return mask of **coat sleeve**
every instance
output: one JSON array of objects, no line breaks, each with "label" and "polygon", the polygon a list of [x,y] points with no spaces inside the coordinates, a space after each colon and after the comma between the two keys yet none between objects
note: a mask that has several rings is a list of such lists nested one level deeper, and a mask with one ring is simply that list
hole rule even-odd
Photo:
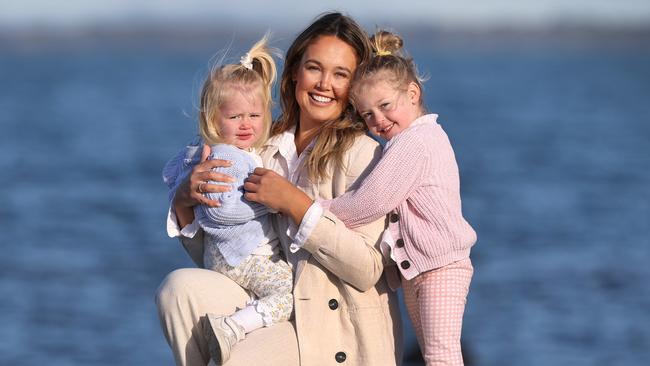
[{"label": "coat sleeve", "polygon": [[183,237],[182,235],[179,239],[184,248],[190,257],[197,266],[199,268],[205,268],[203,259],[204,249],[204,232],[200,229],[193,238]]},{"label": "coat sleeve", "polygon": [[[375,285],[383,273],[384,261],[379,248],[379,240],[385,225],[385,219],[380,219],[354,229],[348,229],[341,220],[329,211],[325,212],[305,242],[303,248],[309,251],[315,259],[331,272],[341,279],[361,291],[366,291]],[[354,146],[348,152],[346,172],[350,186],[357,186],[362,179],[367,175],[381,157],[381,148],[374,142],[368,138],[366,139],[358,139]]]}]

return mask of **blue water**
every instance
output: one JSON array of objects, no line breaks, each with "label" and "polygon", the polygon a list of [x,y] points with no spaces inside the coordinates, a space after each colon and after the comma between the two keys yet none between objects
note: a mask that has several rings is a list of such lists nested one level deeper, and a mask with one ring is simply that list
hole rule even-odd
[{"label": "blue water", "polygon": [[[595,44],[570,47],[563,43],[449,44],[438,48],[421,41],[411,49],[422,70],[431,74],[425,92],[428,107],[438,114],[454,145],[461,171],[464,212],[480,236],[472,255],[476,271],[468,302],[463,334],[469,365],[650,365],[650,226],[650,48]],[[128,46],[1,49],[0,65],[0,228],[3,234],[0,262],[0,365],[172,365],[173,361],[160,330],[152,298],[166,272],[192,264],[176,242],[165,236],[166,191],[159,176],[163,163],[195,132],[195,102],[201,75],[211,55],[223,42],[199,47]]]}]

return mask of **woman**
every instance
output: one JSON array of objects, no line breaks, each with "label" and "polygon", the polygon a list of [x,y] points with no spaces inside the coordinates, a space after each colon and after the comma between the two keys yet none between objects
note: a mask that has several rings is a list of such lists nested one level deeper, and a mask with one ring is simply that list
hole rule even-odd
[{"label": "woman", "polygon": [[[384,262],[378,244],[384,225],[384,219],[351,231],[330,212],[312,212],[312,198],[331,199],[358,185],[380,157],[380,147],[364,133],[364,124],[351,119],[348,100],[349,84],[358,65],[369,57],[370,45],[366,35],[351,18],[332,12],[321,17],[300,34],[288,50],[281,82],[282,116],[274,127],[273,135],[261,152],[266,170],[261,172],[262,187],[274,186],[273,195],[287,200],[282,206],[283,215],[275,215],[274,225],[294,275],[295,320],[256,331],[234,348],[228,365],[316,365],[344,363],[354,365],[395,365],[401,362],[401,326],[396,297],[389,289],[384,275]],[[215,272],[201,269],[181,269],[170,273],[161,285],[156,298],[163,330],[179,365],[200,365],[209,362],[209,354],[199,319],[207,313],[226,314],[244,306],[249,297],[244,290],[226,277]],[[223,186],[204,184],[209,180],[226,181],[227,177],[210,171],[213,167],[223,165],[223,161],[207,161],[198,165],[185,183],[175,193],[169,220],[179,225],[171,225],[170,234],[179,236],[178,228],[189,228],[194,220],[192,206],[201,203],[217,205],[206,200],[199,191],[219,192]],[[202,236],[200,232],[192,238],[181,237],[184,246],[198,265],[202,266]],[[260,189],[256,194],[263,200],[269,190]],[[309,196],[299,194],[289,181]]]}]

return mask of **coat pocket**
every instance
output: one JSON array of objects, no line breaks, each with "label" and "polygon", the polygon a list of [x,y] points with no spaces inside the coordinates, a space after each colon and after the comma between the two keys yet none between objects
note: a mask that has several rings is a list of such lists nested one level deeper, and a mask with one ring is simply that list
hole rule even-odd
[{"label": "coat pocket", "polygon": [[349,311],[350,320],[355,329],[355,333],[359,348],[359,357],[366,364],[378,365],[389,364],[395,364],[387,360],[394,360],[395,355],[394,344],[394,335],[392,329],[392,322],[389,313],[385,312],[379,305],[378,307],[367,307],[354,309]]}]

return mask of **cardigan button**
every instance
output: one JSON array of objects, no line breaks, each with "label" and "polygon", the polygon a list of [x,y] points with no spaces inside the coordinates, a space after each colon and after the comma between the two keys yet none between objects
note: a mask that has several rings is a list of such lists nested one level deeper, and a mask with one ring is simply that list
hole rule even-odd
[{"label": "cardigan button", "polygon": [[396,246],[397,248],[401,248],[404,247],[404,240],[402,239],[397,239],[396,242]]},{"label": "cardigan button", "polygon": [[411,267],[409,266],[411,266],[409,261],[407,260],[400,262],[400,264],[401,268],[405,270],[409,268]]},{"label": "cardigan button", "polygon": [[346,354],[343,352],[337,352],[335,356],[335,360],[339,363],[343,363],[346,359]]},{"label": "cardigan button", "polygon": [[398,222],[400,218],[399,214],[395,213],[392,213],[390,216],[390,222],[394,223]]},{"label": "cardigan button", "polygon": [[337,300],[335,299],[330,299],[328,303],[328,305],[331,310],[335,310],[337,309],[339,305]]}]

